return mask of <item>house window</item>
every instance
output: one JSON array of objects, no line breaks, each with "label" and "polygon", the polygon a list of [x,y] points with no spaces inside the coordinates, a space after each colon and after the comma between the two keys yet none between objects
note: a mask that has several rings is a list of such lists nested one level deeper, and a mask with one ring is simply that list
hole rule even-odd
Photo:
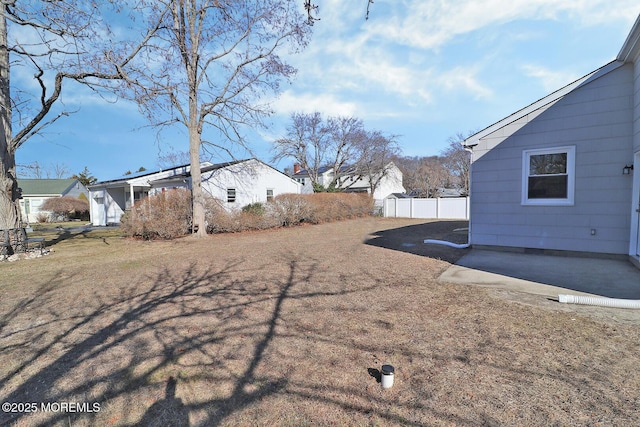
[{"label": "house window", "polygon": [[33,213],[37,213],[42,211],[42,206],[44,202],[44,199],[31,199],[30,202],[30,212]]},{"label": "house window", "polygon": [[575,173],[575,146],[547,149],[525,150],[523,156],[522,205],[574,205]]},{"label": "house window", "polygon": [[234,188],[228,188],[227,191],[227,202],[232,203],[236,202],[236,189]]},{"label": "house window", "polygon": [[273,199],[273,189],[267,189],[266,192],[266,200],[268,201],[272,201]]}]

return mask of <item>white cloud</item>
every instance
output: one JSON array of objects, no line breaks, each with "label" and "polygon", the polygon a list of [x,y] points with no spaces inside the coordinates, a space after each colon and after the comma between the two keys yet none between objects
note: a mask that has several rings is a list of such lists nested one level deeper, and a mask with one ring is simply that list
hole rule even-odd
[{"label": "white cloud", "polygon": [[[432,1],[412,0],[377,0],[372,6],[371,20],[364,22],[365,0],[361,9],[350,2],[331,1],[323,2],[319,12],[322,19],[316,25],[316,31],[308,50],[296,60],[301,71],[301,78],[315,84],[322,91],[335,94],[345,89],[353,93],[374,92],[411,105],[421,105],[439,102],[438,93],[456,91],[476,99],[492,97],[493,93],[487,83],[481,83],[479,76],[488,64],[482,62],[470,63],[468,58],[460,57],[460,64],[444,65],[438,59],[447,54],[448,44],[457,36],[519,20],[570,20],[572,25],[586,26],[615,21],[632,21],[640,10],[636,0],[618,0],[614,9],[609,0],[487,0],[480,2],[473,0]],[[571,81],[577,76],[564,72],[554,72],[530,65],[524,67],[526,75],[540,80],[545,89],[553,90]],[[509,34],[514,42],[537,37],[535,29],[528,28],[522,33]],[[314,91],[318,89],[305,86],[305,90]],[[490,40],[494,38],[490,33],[484,35]]]},{"label": "white cloud", "polygon": [[476,76],[478,70],[474,67],[457,67],[444,73],[439,78],[437,82],[449,91],[460,91],[467,92],[477,99],[484,98],[489,98],[493,95],[493,91],[488,87],[482,84]]},{"label": "white cloud", "polygon": [[593,25],[614,20],[632,22],[640,9],[636,0],[617,0],[614,7],[610,0],[485,0],[481,2],[474,0],[443,1],[437,2],[417,0],[398,1],[394,0],[378,0],[382,3],[390,3],[393,10],[392,18],[384,17],[377,19],[368,27],[369,37],[391,39],[399,44],[426,49],[438,49],[458,35],[465,34],[487,27],[512,21],[526,19],[530,20],[557,19],[562,14],[566,14],[579,24]]},{"label": "white cloud", "polygon": [[525,75],[539,80],[542,86],[546,92],[552,92],[565,86],[580,77],[571,72],[565,71],[554,71],[538,65],[530,64],[521,65],[521,67]]},{"label": "white cloud", "polygon": [[294,112],[300,112],[309,113],[317,111],[327,115],[332,115],[355,116],[357,111],[357,106],[355,102],[346,102],[340,101],[330,94],[305,92],[307,93],[296,94],[291,91],[285,91],[279,98],[274,101],[272,105],[277,115],[289,115]]}]

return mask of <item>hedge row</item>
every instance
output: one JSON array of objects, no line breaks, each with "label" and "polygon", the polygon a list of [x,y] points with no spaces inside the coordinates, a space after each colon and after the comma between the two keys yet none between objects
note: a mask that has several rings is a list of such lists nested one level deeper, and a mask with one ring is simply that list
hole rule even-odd
[{"label": "hedge row", "polygon": [[[208,233],[223,233],[265,229],[309,223],[315,224],[369,215],[373,209],[373,199],[365,194],[331,193],[318,193],[309,195],[289,194],[280,195],[265,204],[255,203],[229,212],[218,200],[211,198],[206,201],[205,216]],[[126,236],[148,239],[170,239],[187,235],[191,228],[191,198],[190,191],[183,189],[176,189],[148,197],[135,203],[134,208],[121,217],[121,228]]]}]

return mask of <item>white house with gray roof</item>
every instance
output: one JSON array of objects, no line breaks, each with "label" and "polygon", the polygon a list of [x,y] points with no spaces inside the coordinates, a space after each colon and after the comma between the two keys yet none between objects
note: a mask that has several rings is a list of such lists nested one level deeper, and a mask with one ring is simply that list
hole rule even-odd
[{"label": "white house with gray roof", "polygon": [[472,151],[471,186],[470,243],[476,247],[563,251],[629,256],[640,263],[640,16],[615,60],[464,140],[464,145]]},{"label": "white house with gray roof", "polygon": [[[403,179],[403,175],[399,168],[391,161],[385,167],[383,172],[372,178],[377,181],[372,197],[379,205],[386,197],[393,193],[404,193],[405,189],[402,183]],[[344,192],[367,193],[371,194],[371,186],[369,177],[358,174],[352,167],[344,166],[337,183],[337,188]],[[301,193],[312,194],[314,190],[309,173],[305,169],[301,169],[297,163],[294,168],[293,178],[302,185]],[[328,187],[335,178],[335,174],[332,167],[322,167],[318,169],[318,184]]]},{"label": "white house with gray roof", "polygon": [[[202,186],[204,193],[219,200],[223,206],[230,210],[239,209],[248,204],[258,202],[267,202],[278,195],[286,193],[300,193],[300,184],[283,173],[256,159],[243,160],[214,164],[204,161],[201,166]],[[144,172],[94,184],[89,187],[90,193],[91,220],[93,225],[100,226],[119,223],[121,217],[136,201],[153,194],[176,188],[191,188],[190,165],[182,165],[170,169],[151,172]]]}]

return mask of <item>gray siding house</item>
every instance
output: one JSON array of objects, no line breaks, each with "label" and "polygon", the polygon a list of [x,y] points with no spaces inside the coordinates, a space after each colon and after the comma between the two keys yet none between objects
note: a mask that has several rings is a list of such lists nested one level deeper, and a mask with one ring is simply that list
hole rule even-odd
[{"label": "gray siding house", "polygon": [[620,52],[614,61],[473,135],[463,142],[472,151],[471,182],[470,243],[475,247],[531,249],[624,255],[640,263],[640,16]]}]

